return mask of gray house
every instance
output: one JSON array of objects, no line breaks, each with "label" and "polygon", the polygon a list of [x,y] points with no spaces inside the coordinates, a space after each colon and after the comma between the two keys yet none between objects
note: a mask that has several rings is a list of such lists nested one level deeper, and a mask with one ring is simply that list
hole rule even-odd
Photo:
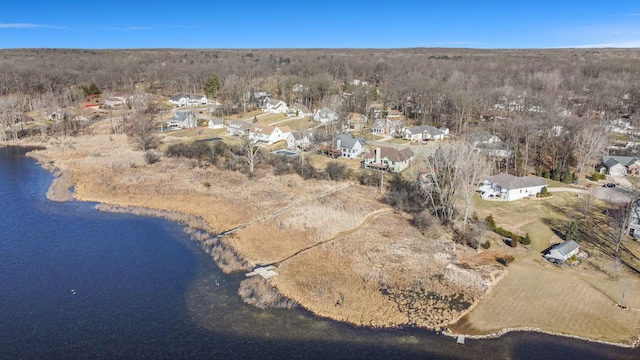
[{"label": "gray house", "polygon": [[196,115],[192,112],[181,111],[177,111],[171,120],[167,122],[167,128],[178,128],[187,129],[196,128],[198,124],[197,123]]},{"label": "gray house", "polygon": [[355,158],[359,156],[363,151],[365,147],[365,141],[363,137],[354,138],[349,134],[341,134],[336,137],[336,147],[340,152],[340,157],[347,158]]},{"label": "gray house", "polygon": [[600,170],[601,173],[607,172],[610,175],[617,176],[621,176],[629,174],[636,175],[640,175],[640,159],[635,157],[621,156],[603,156],[602,161],[604,165]]},{"label": "gray house", "polygon": [[238,136],[248,136],[253,123],[241,120],[234,120],[236,121],[231,121],[227,126],[227,133],[231,135]]},{"label": "gray house", "polygon": [[338,120],[338,116],[336,112],[326,107],[316,111],[316,112],[313,117],[315,121],[316,121],[322,124],[327,124],[335,122]]},{"label": "gray house", "polygon": [[578,254],[579,250],[579,245],[575,241],[571,240],[558,244],[554,245],[544,257],[548,260],[558,263],[562,263],[573,256]]},{"label": "gray house", "polygon": [[442,140],[447,133],[448,135],[448,129],[439,129],[429,125],[420,125],[422,126],[409,127],[404,129],[403,136],[405,138],[413,141],[420,140]]}]

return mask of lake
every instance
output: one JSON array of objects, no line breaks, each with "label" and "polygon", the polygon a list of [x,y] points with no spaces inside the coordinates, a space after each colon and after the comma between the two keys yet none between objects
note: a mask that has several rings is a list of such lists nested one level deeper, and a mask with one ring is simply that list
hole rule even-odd
[{"label": "lake", "polygon": [[549,358],[580,359],[640,359],[640,351],[602,345],[579,340],[536,333],[514,333],[492,340],[467,340],[466,345],[456,345],[455,339],[437,335],[429,331],[411,328],[387,330],[360,328],[316,317],[303,310],[262,310],[243,304],[236,292],[244,274],[224,275],[208,256],[182,230],[184,226],[162,219],[96,211],[95,204],[74,201],[63,203],[49,201],[44,194],[54,177],[32,159],[24,156],[25,149],[0,146],[0,359],[196,359],[227,358],[250,359],[404,359],[427,358],[460,359],[468,358],[529,359]]}]

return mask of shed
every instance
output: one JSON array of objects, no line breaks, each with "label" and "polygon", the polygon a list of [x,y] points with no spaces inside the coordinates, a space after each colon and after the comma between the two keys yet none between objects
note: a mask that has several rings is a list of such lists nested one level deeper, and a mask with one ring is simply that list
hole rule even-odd
[{"label": "shed", "polygon": [[573,256],[578,254],[579,250],[579,245],[575,241],[572,240],[554,245],[545,256],[545,258],[551,261],[560,262],[564,262]]}]

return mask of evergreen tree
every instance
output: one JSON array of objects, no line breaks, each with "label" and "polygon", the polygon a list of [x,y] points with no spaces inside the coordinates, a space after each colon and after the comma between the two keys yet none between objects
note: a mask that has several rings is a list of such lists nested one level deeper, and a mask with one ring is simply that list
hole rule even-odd
[{"label": "evergreen tree", "polygon": [[577,241],[579,238],[579,226],[577,222],[576,221],[572,221],[569,225],[567,231],[565,235],[565,240],[568,241],[572,241],[570,240]]},{"label": "evergreen tree", "polygon": [[205,95],[208,97],[215,97],[220,87],[219,80],[217,74],[213,74],[209,79],[205,85]]}]

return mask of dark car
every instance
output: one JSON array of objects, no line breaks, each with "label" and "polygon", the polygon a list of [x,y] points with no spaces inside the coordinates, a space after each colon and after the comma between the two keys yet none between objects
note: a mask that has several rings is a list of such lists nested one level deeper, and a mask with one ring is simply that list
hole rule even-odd
[{"label": "dark car", "polygon": [[604,184],[603,187],[611,188],[615,188],[617,186],[613,183],[606,183],[608,184]]}]

